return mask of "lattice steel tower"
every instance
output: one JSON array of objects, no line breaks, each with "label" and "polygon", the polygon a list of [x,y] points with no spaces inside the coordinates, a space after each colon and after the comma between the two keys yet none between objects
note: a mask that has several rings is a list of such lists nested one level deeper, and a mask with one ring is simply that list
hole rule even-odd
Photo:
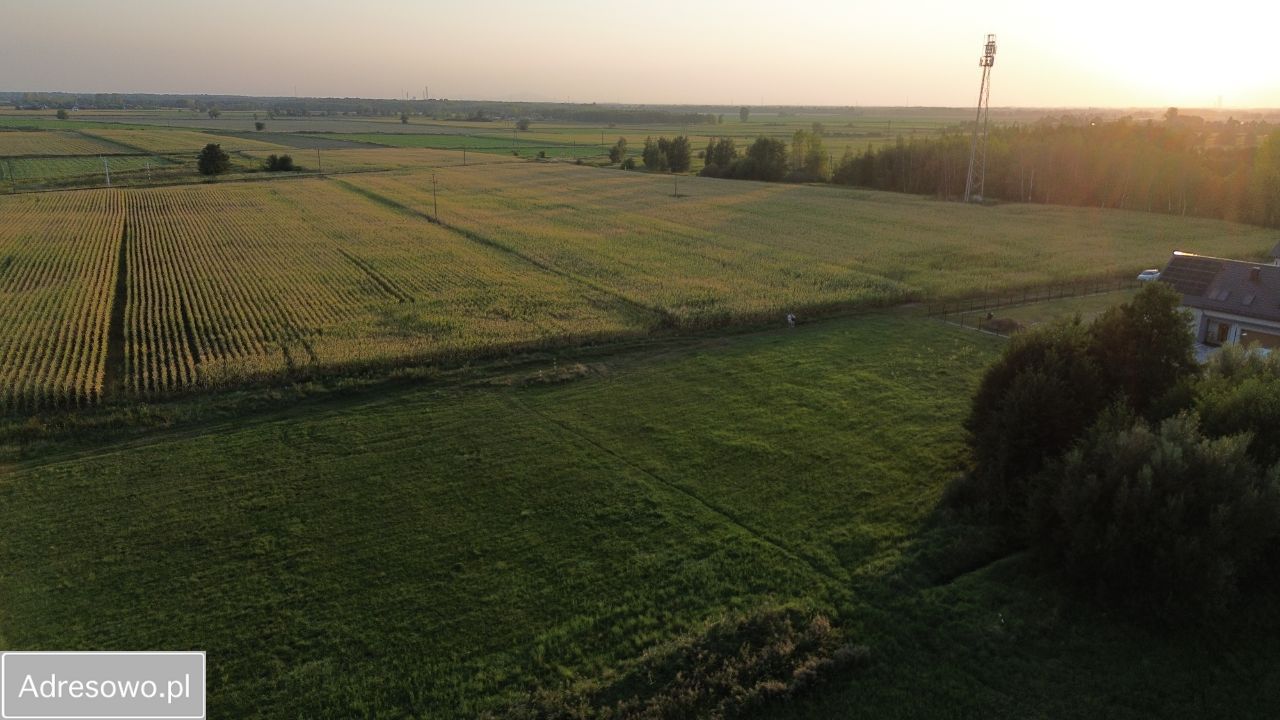
[{"label": "lattice steel tower", "polygon": [[983,71],[971,144],[971,152],[964,198],[965,202],[982,201],[984,191],[986,155],[989,125],[989,109],[990,77],[996,52],[996,35],[987,34],[983,55],[978,62]]}]

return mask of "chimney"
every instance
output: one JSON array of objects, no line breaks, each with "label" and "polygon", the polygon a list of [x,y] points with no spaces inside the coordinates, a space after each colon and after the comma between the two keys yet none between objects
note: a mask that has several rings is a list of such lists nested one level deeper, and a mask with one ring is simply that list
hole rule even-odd
[{"label": "chimney", "polygon": [[1251,282],[1257,283],[1260,282],[1260,267],[1255,266],[1250,269],[1249,277]]}]

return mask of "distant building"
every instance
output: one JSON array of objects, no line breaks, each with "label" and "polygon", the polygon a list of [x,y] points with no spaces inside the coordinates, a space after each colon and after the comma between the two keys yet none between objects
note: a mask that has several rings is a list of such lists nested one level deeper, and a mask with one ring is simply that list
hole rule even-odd
[{"label": "distant building", "polygon": [[1182,306],[1191,311],[1193,329],[1197,343],[1212,348],[1229,343],[1256,344],[1268,350],[1280,347],[1280,264],[1270,265],[1175,252],[1159,279],[1168,283],[1182,294]]}]

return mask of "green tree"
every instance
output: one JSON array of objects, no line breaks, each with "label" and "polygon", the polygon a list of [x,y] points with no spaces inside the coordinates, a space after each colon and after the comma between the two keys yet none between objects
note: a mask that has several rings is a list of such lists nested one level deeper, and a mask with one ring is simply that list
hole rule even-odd
[{"label": "green tree", "polygon": [[56,113],[56,118],[60,120],[67,120],[69,117],[69,112],[65,109],[58,109]]},{"label": "green tree", "polygon": [[220,109],[216,108],[208,108],[207,114],[209,118],[214,119],[220,117],[221,113]]},{"label": "green tree", "polygon": [[204,147],[198,156],[197,161],[198,169],[201,174],[211,176],[226,173],[230,168],[230,157],[221,149],[220,144],[210,143]]},{"label": "green tree", "polygon": [[266,159],[265,168],[269,171],[291,171],[295,170],[293,158],[287,154],[278,156],[273,154]]},{"label": "green tree", "polygon": [[1275,130],[1264,138],[1255,155],[1252,175],[1250,183],[1250,203],[1253,209],[1253,219],[1260,224],[1269,227],[1280,227],[1280,130]]},{"label": "green tree", "polygon": [[1101,373],[1090,351],[1091,335],[1080,322],[1061,323],[1015,335],[997,361],[985,373],[973,399],[966,424],[975,467],[970,481],[974,500],[988,510],[994,520],[1015,527],[1028,504],[1030,479],[1050,460],[1066,451],[1089,427],[1109,400],[1100,382]]},{"label": "green tree", "polygon": [[517,121],[516,126],[517,130],[523,132],[529,130],[530,124],[530,120],[527,118],[521,118]]},{"label": "green tree", "polygon": [[656,143],[652,137],[647,137],[642,152],[642,160],[646,168],[651,171],[665,171],[667,167],[666,145],[669,144],[665,138],[660,138]]},{"label": "green tree", "polygon": [[[750,179],[773,181],[781,180],[785,176],[787,169],[787,147],[785,142],[772,138],[760,137],[747,149],[746,158],[750,162],[744,173]],[[735,172],[735,177],[742,176]]]},{"label": "green tree", "polygon": [[730,174],[733,165],[740,157],[733,138],[714,138],[709,143],[704,153],[704,166],[700,174],[711,177],[720,177]]},{"label": "green tree", "polygon": [[749,120],[750,112],[750,108],[746,106],[741,106],[739,112],[740,121],[745,123]]},{"label": "green tree", "polygon": [[1038,553],[1104,602],[1146,615],[1154,608],[1172,617],[1224,609],[1244,582],[1264,573],[1265,550],[1280,534],[1280,467],[1264,472],[1248,454],[1246,434],[1213,439],[1204,436],[1193,413],[1164,420],[1156,430],[1121,413],[1108,413],[1077,447],[1037,479],[1029,530]]},{"label": "green tree", "polygon": [[620,163],[626,158],[627,148],[627,140],[623,137],[619,137],[617,141],[609,150],[609,158],[611,163]]},{"label": "green tree", "polygon": [[669,169],[673,172],[684,172],[688,171],[691,165],[691,149],[689,141],[687,137],[682,135],[673,139],[667,149],[667,164]]},{"label": "green tree", "polygon": [[409,116],[407,112],[401,112],[399,117],[401,124],[409,124]]},{"label": "green tree", "polygon": [[255,121],[254,125],[256,131],[260,131],[264,130],[266,126],[265,122],[259,121]]},{"label": "green tree", "polygon": [[1137,412],[1143,413],[1199,370],[1194,355],[1194,337],[1186,314],[1180,310],[1181,296],[1167,283],[1150,283],[1129,302],[1111,308],[1096,319],[1090,328],[1092,353],[1103,376],[1102,381],[1114,397],[1121,398]]}]

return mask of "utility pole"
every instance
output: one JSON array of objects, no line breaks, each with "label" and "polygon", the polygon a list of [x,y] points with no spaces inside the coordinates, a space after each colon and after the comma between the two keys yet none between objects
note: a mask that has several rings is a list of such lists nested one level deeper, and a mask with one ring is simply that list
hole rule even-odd
[{"label": "utility pole", "polygon": [[462,147],[463,155],[463,165],[466,166],[467,164],[467,157],[466,155],[467,151],[467,147],[464,143],[463,149]]},{"label": "utility pole", "polygon": [[320,150],[319,146],[316,147],[317,163],[317,173],[322,175],[322,170]]},{"label": "utility pole", "polygon": [[436,174],[433,172],[432,179],[433,209],[433,213],[435,221],[438,225],[439,221],[438,208]]},{"label": "utility pole", "polygon": [[109,188],[111,184],[109,168],[109,165],[106,157],[102,157],[104,169],[106,184]]}]

